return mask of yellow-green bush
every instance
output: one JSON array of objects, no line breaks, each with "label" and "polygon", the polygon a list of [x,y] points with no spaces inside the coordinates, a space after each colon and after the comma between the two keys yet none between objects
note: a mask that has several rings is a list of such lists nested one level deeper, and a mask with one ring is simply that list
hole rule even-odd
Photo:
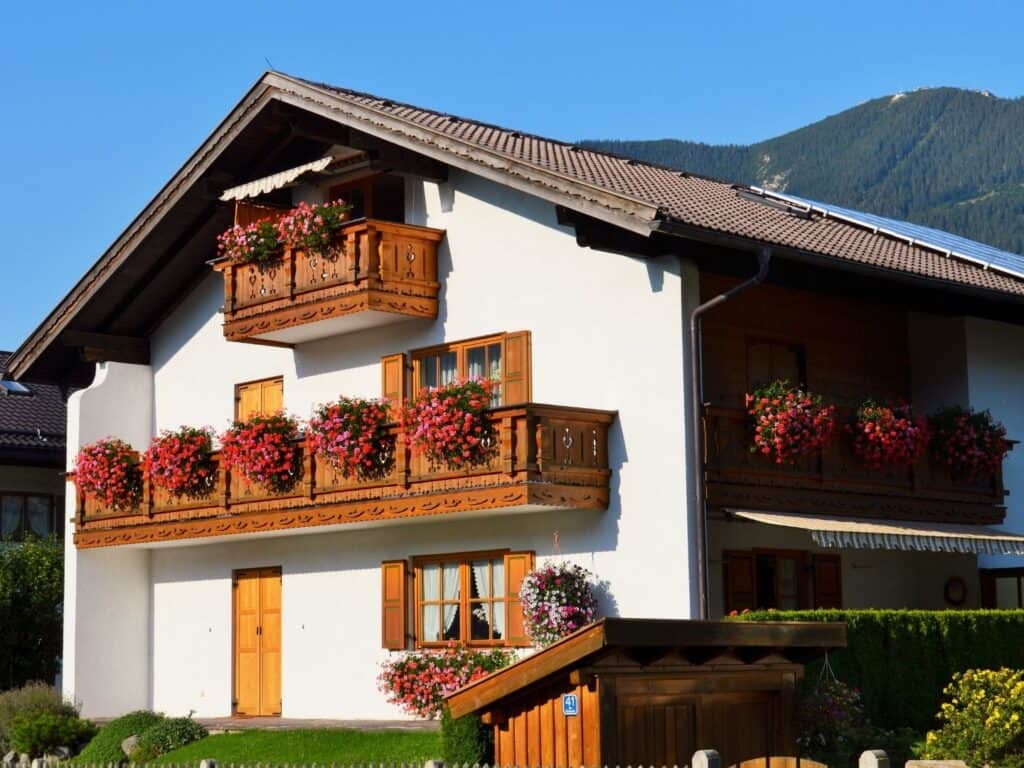
[{"label": "yellow-green bush", "polygon": [[953,759],[964,760],[970,765],[992,765],[1007,768],[1024,765],[1024,671],[1002,668],[995,670],[987,669],[971,670],[955,674],[950,683],[944,690],[944,699],[937,715],[941,727],[927,734],[923,756],[927,759]]}]

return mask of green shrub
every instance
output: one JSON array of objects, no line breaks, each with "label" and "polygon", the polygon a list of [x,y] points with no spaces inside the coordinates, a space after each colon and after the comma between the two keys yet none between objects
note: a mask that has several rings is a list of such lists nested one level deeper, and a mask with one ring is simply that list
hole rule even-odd
[{"label": "green shrub", "polygon": [[64,700],[59,692],[51,686],[41,682],[31,682],[19,688],[0,693],[0,753],[5,753],[11,749],[11,732],[15,719],[19,717],[29,718],[45,713],[72,716],[78,716],[78,708]]},{"label": "green shrub", "polygon": [[208,736],[208,731],[201,725],[189,717],[166,719],[162,720],[152,725],[140,734],[138,743],[131,756],[133,762],[145,762],[156,758],[166,753]]},{"label": "green shrub", "polygon": [[20,716],[15,718],[11,733],[11,746],[13,750],[35,757],[39,757],[52,752],[55,748],[63,746],[74,752],[93,737],[97,730],[93,723],[73,715],[45,712],[27,716]]},{"label": "green shrub", "polygon": [[955,675],[944,691],[945,700],[936,716],[942,727],[928,733],[923,750],[925,759],[955,759],[962,760],[973,766],[989,765],[1011,768],[1024,765],[1024,671],[1003,668],[998,670],[970,670]]},{"label": "green shrub", "polygon": [[130,713],[111,721],[102,727],[78,756],[75,762],[104,765],[126,763],[127,759],[121,748],[121,741],[133,735],[141,735],[144,731],[164,719],[161,715],[148,711],[143,710]]},{"label": "green shrub", "polygon": [[[868,717],[878,727],[894,731],[908,726],[921,734],[934,727],[934,713],[938,710],[944,688],[955,673],[974,668],[1024,667],[1024,611],[966,610],[961,611],[885,610],[822,610],[818,611],[763,611],[744,614],[734,618],[747,621],[785,620],[846,622],[848,647],[830,653],[831,666],[840,680],[861,691]],[[803,687],[808,691],[818,678],[822,661],[808,665]]]},{"label": "green shrub", "polygon": [[493,756],[493,731],[483,724],[479,716],[469,715],[459,718],[453,718],[446,707],[442,713],[440,724],[442,757],[445,763],[451,765],[482,765],[491,763]]}]

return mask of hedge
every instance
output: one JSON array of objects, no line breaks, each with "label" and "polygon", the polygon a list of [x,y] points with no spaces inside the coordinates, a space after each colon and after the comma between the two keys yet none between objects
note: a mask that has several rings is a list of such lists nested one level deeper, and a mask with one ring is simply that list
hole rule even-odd
[{"label": "hedge", "polygon": [[[812,611],[761,611],[742,614],[731,618],[744,621],[834,621],[847,623],[847,648],[832,652],[829,658],[834,672],[840,680],[861,690],[868,714],[876,726],[892,729],[909,726],[922,733],[934,727],[942,692],[954,673],[974,668],[1024,668],[1024,610],[973,610],[939,611],[911,610],[816,610]],[[813,687],[819,678],[823,659],[808,664],[803,684],[804,688]]]}]

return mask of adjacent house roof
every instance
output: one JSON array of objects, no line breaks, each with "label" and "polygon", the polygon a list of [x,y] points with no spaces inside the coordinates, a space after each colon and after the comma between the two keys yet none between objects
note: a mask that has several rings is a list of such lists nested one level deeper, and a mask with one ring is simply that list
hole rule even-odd
[{"label": "adjacent house roof", "polygon": [[[45,464],[62,463],[65,449],[66,410],[65,401],[60,388],[51,384],[23,383],[24,392],[12,392],[0,385],[0,460],[30,463],[37,461]],[[0,379],[10,356],[11,352],[0,352]]]},{"label": "adjacent house roof", "polygon": [[80,350],[123,351],[129,361],[140,362],[148,356],[145,340],[179,298],[206,272],[205,262],[214,255],[214,236],[232,221],[229,209],[218,199],[225,189],[311,162],[340,141],[338,133],[386,146],[444,167],[461,169],[550,201],[565,210],[658,246],[657,252],[685,251],[684,239],[744,250],[771,246],[779,257],[913,283],[926,290],[939,289],[982,308],[999,306],[998,316],[1016,315],[1024,299],[1024,279],[853,221],[795,207],[748,187],[705,178],[362,93],[267,72],[10,359],[12,377],[40,378],[80,385],[89,382],[92,370]]}]

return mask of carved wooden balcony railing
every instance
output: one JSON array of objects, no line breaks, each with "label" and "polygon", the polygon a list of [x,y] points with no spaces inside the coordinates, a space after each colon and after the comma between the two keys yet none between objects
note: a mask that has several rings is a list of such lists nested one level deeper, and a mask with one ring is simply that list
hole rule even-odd
[{"label": "carved wooden balcony railing", "polygon": [[[848,435],[837,435],[822,455],[806,458],[795,466],[778,465],[765,456],[751,452],[752,434],[748,416],[742,409],[710,407],[705,410],[704,427],[706,493],[711,507],[771,510],[881,518],[987,524],[1002,522],[1005,512],[1001,472],[974,479],[959,477],[925,453],[912,467],[870,469],[856,456]],[[837,429],[851,420],[852,412],[837,412]]]},{"label": "carved wooden balcony railing", "polygon": [[391,452],[376,478],[343,477],[301,445],[301,471],[297,484],[285,493],[273,493],[222,467],[217,453],[218,475],[209,495],[196,499],[173,497],[146,482],[140,508],[125,513],[112,510],[78,495],[75,541],[79,548],[139,544],[317,526],[401,520],[431,515],[538,511],[546,509],[607,509],[609,480],[607,433],[615,412],[538,404],[524,404],[494,408],[488,413],[492,431],[490,454],[483,464],[457,471],[433,467],[409,450],[397,425],[388,428]]},{"label": "carved wooden balcony railing", "polygon": [[223,260],[213,263],[224,279],[224,336],[231,341],[257,340],[292,344],[412,318],[436,319],[438,290],[436,250],[445,233],[441,230],[363,218],[345,225],[338,236],[336,247],[326,254],[286,249],[281,260],[268,265],[242,264]]}]

